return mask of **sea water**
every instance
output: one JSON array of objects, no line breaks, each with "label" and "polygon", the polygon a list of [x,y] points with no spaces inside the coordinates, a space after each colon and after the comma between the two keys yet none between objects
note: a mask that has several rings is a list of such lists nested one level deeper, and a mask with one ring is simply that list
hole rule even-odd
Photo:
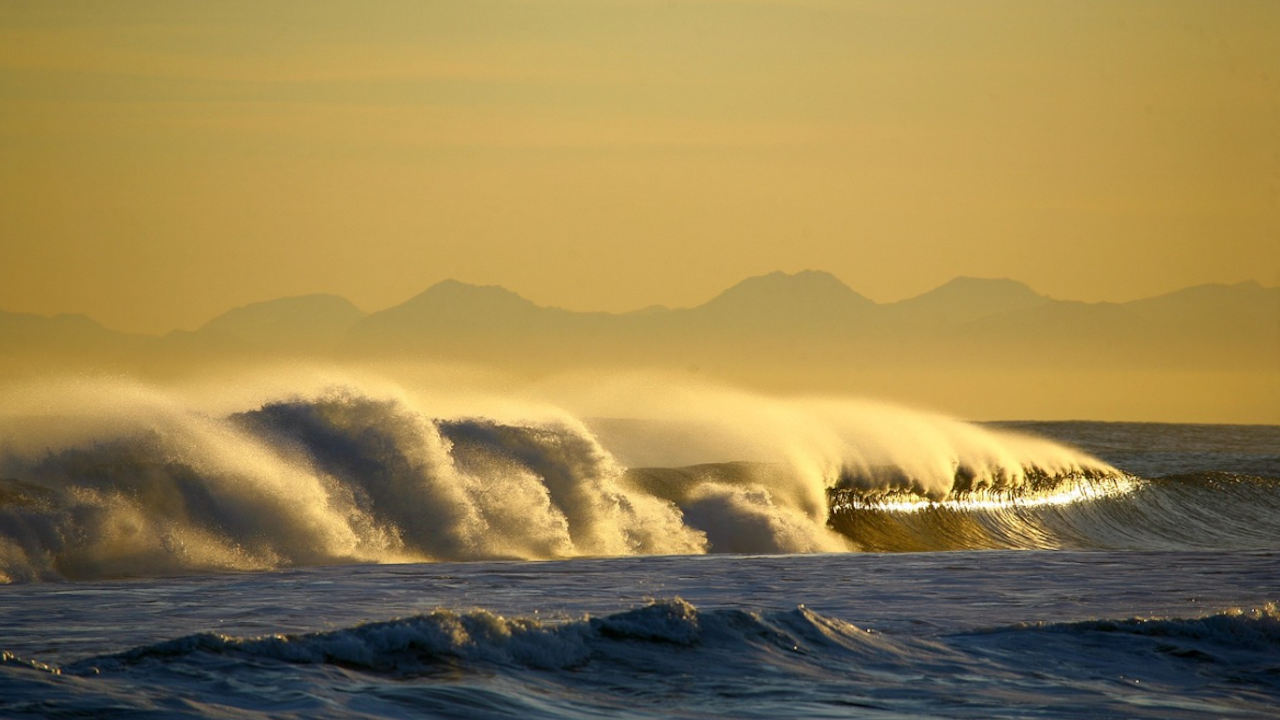
[{"label": "sea water", "polygon": [[[167,395],[116,392],[77,421],[47,402],[11,415],[0,476],[0,677],[0,717],[1254,717],[1280,716],[1280,428],[1106,423],[1013,423],[980,426],[882,406],[792,403],[733,414],[714,428],[687,413],[668,424],[521,412],[523,418],[426,412],[419,403],[349,390],[289,396],[216,412]],[[747,444],[732,436],[735,423],[753,428]],[[765,437],[761,417],[786,419]],[[699,445],[736,450],[730,457],[709,455]]]}]

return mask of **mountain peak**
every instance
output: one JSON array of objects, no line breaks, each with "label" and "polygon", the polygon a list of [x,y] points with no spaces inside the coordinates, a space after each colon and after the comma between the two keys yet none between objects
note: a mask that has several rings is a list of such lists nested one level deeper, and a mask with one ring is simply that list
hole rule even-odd
[{"label": "mountain peak", "polygon": [[890,307],[899,314],[912,316],[919,321],[954,323],[967,323],[987,316],[1013,311],[1027,310],[1051,301],[1047,298],[1038,294],[1024,283],[1006,278],[981,278],[960,276],[934,289],[915,297],[893,303]]},{"label": "mountain peak", "polygon": [[781,306],[795,307],[824,305],[828,307],[843,306],[871,306],[872,302],[851,289],[832,274],[823,271],[805,270],[793,274],[777,271],[765,275],[748,278],[731,287],[704,305],[703,308],[730,308],[753,309]]},{"label": "mountain peak", "polygon": [[211,320],[199,329],[200,334],[222,334],[266,348],[291,351],[312,351],[326,349],[335,345],[345,332],[366,314],[345,298],[330,294],[311,294],[253,303],[233,309]]},{"label": "mountain peak", "polygon": [[792,274],[776,272],[743,280],[706,303],[693,309],[691,318],[703,323],[761,330],[792,332],[801,328],[834,327],[859,320],[873,311],[876,304],[851,289],[830,273],[808,270]]},{"label": "mountain peak", "polygon": [[321,316],[334,316],[353,322],[365,314],[345,298],[331,294],[308,294],[252,303],[229,310],[206,323],[201,329],[221,329],[232,326],[273,324],[291,321],[303,321]]},{"label": "mountain peak", "polygon": [[399,307],[408,309],[445,308],[465,306],[472,309],[535,308],[535,304],[516,293],[496,285],[476,285],[452,279],[447,279],[436,283],[423,292],[408,300]]}]

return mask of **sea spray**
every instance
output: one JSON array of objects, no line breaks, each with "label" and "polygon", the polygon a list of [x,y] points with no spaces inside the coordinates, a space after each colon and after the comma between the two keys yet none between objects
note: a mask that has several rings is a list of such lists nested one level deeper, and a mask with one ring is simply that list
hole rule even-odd
[{"label": "sea spray", "polygon": [[[323,389],[315,376],[300,378],[296,393],[280,382],[231,384],[223,398],[204,388],[165,388],[115,380],[78,380],[9,390],[0,423],[0,571],[9,581],[60,577],[85,578],[363,562],[512,559],[718,552],[785,553],[847,551],[862,548],[858,535],[831,523],[832,491],[855,492],[865,499],[896,493],[931,501],[980,489],[1011,493],[1038,492],[1061,479],[1113,473],[1104,463],[1047,441],[986,429],[923,412],[873,402],[766,398],[709,386],[673,386],[660,393],[623,392],[614,406],[639,397],[630,440],[606,422],[584,417],[582,397],[566,396],[562,405],[551,404],[545,389],[503,399],[481,392],[442,391],[439,409],[433,405],[433,389],[347,375]],[[696,451],[717,462],[691,467],[635,467],[613,447],[634,448],[638,437],[653,458]],[[682,429],[683,443],[656,442],[651,432],[673,424]],[[748,446],[758,461],[736,463],[730,453]]]}]

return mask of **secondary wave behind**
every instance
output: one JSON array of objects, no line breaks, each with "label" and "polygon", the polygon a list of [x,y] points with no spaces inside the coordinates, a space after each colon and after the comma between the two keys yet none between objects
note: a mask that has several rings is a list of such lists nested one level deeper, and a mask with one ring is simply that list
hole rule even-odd
[{"label": "secondary wave behind", "polygon": [[[897,717],[935,715],[939,705],[955,708],[960,697],[970,715],[987,717],[1032,709],[1044,717],[1075,717],[1083,706],[1099,717],[1132,717],[1139,706],[1147,717],[1270,716],[1280,685],[1274,672],[1280,625],[1275,605],[1230,609],[1192,618],[1137,618],[996,626],[986,630],[921,634],[882,633],[807,609],[701,608],[676,597],[601,616],[554,619],[502,616],[483,609],[460,612],[447,609],[320,632],[240,637],[205,632],[56,666],[0,652],[0,673],[27,697],[56,697],[58,708],[144,707],[175,697],[200,698],[210,705],[347,716],[379,709],[400,715],[407,697],[415,708],[469,716],[482,707],[499,716],[546,717],[617,715],[632,717],[779,716],[805,709],[805,714],[882,714]],[[0,699],[0,708],[22,709],[30,704],[20,695],[10,706]]]}]

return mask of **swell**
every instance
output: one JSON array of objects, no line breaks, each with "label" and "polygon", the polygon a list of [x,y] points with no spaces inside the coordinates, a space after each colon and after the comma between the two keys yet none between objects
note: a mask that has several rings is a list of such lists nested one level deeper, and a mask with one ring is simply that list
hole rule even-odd
[{"label": "swell", "polygon": [[[603,616],[555,620],[447,610],[319,632],[251,637],[199,633],[56,666],[0,652],[0,679],[11,692],[0,699],[0,709],[15,716],[190,715],[366,717],[429,713],[456,717],[755,717],[938,716],[995,717],[1079,717],[1081,708],[1103,717],[1171,717],[1272,717],[1280,689],[1276,660],[1280,645],[1280,618],[1274,604],[1254,609],[1235,608],[1191,618],[1129,618],[999,626],[979,631],[882,633],[807,609],[700,608],[675,597]],[[938,627],[921,617],[922,628]]]},{"label": "swell", "polygon": [[[958,666],[970,663],[965,655],[993,655],[1013,668],[1028,655],[1051,655],[1069,663],[1074,654],[1063,652],[1065,646],[1093,656],[1088,647],[1103,642],[1113,645],[1109,661],[1122,664],[1154,652],[1198,665],[1249,667],[1273,661],[1280,646],[1280,613],[1274,603],[1257,608],[1233,608],[1192,618],[1134,618],[1019,624],[930,636],[883,634],[799,606],[789,610],[699,608],[679,598],[670,598],[607,615],[554,620],[502,616],[483,609],[460,612],[441,608],[425,614],[319,632],[239,637],[207,632],[189,635],[112,654],[85,658],[60,667],[3,653],[4,665],[54,673],[93,675],[138,671],[223,658],[261,671],[261,662],[303,665],[332,665],[370,673],[421,677],[440,671],[507,669],[574,672],[618,665],[670,672],[673,665],[704,676],[763,666],[805,672],[834,670],[843,675],[859,668],[870,675],[925,666]],[[722,664],[707,666],[709,656]]]}]

